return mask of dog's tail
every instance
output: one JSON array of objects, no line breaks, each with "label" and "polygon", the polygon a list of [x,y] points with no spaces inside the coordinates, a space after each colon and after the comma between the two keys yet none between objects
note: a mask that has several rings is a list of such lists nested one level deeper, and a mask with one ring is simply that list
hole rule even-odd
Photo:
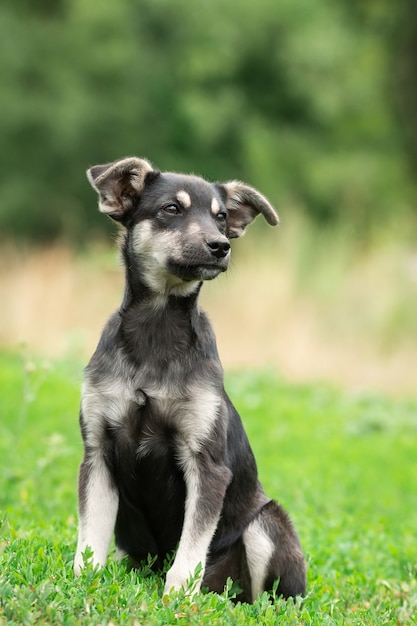
[{"label": "dog's tail", "polygon": [[275,581],[279,580],[277,595],[286,598],[299,596],[304,596],[306,591],[306,565],[298,536],[286,511],[278,504],[271,499],[260,511],[244,532],[243,538],[251,581],[252,596],[253,600],[264,591],[272,590]]}]

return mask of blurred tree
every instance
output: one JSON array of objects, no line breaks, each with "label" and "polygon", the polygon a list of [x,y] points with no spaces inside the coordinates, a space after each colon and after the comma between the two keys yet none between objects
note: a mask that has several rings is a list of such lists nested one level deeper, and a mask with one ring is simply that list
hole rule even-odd
[{"label": "blurred tree", "polygon": [[148,156],[160,168],[194,171],[215,179],[238,177],[259,186],[279,207],[288,204],[323,222],[341,220],[366,233],[381,222],[407,215],[416,190],[411,171],[404,167],[407,159],[417,164],[416,88],[411,78],[417,64],[416,30],[411,1],[403,0],[394,6],[386,0],[336,0],[280,0],[225,2],[221,0],[175,0],[95,0],[94,4],[80,0],[5,0],[0,6],[2,76],[0,130],[2,137],[0,203],[0,228],[3,235],[43,241],[63,236],[79,242],[104,228],[106,223],[92,208],[92,197],[83,172],[91,164],[133,154]]},{"label": "blurred tree", "polygon": [[416,4],[411,0],[403,0],[402,9],[399,13],[394,32],[392,75],[394,79],[391,83],[393,87],[394,102],[402,138],[410,160],[411,172],[414,180],[416,179],[417,167],[417,48],[417,31]]}]

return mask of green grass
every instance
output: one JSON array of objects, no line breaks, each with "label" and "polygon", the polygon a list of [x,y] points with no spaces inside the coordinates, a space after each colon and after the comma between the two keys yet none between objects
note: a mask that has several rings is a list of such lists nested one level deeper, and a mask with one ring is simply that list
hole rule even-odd
[{"label": "green grass", "polygon": [[279,500],[291,512],[309,562],[308,596],[302,604],[269,599],[265,593],[252,605],[233,605],[229,597],[234,591],[228,588],[223,595],[202,594],[192,600],[179,593],[162,599],[163,579],[151,573],[146,563],[140,571],[132,571],[111,559],[103,570],[86,569],[77,581],[73,577],[72,566],[76,537],[76,493],[77,471],[82,452],[77,420],[81,368],[80,364],[33,361],[26,355],[0,354],[0,516],[3,521],[0,542],[0,624],[168,624],[239,624],[364,624],[369,625],[417,623],[417,401],[412,399],[390,399],[375,395],[357,395],[321,385],[295,386],[286,384],[272,372],[238,373],[227,376],[227,388],[241,413],[258,461],[260,475],[268,494]]}]

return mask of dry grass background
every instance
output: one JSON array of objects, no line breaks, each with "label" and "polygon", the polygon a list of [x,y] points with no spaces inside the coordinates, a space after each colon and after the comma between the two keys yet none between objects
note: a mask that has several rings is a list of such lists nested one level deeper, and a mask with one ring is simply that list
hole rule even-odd
[{"label": "dry grass background", "polygon": [[[361,254],[350,245],[347,238],[336,233],[319,234],[295,226],[290,233],[250,237],[235,243],[232,265],[228,273],[205,285],[202,296],[202,304],[214,324],[221,356],[226,368],[273,366],[288,380],[327,380],[356,389],[370,389],[411,393],[417,391],[417,258],[409,249],[390,243]],[[28,350],[47,357],[78,357],[86,360],[95,347],[100,331],[109,315],[120,303],[123,286],[123,274],[115,249],[95,243],[87,252],[80,253],[62,244],[36,250],[9,245],[2,247],[0,267],[0,346],[15,349],[24,344]]]}]

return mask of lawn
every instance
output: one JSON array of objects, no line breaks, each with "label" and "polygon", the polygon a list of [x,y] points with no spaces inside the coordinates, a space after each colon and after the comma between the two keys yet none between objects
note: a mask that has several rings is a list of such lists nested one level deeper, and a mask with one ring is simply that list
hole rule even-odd
[{"label": "lawn", "polygon": [[240,372],[227,374],[226,387],[242,415],[258,461],[260,476],[268,494],[282,502],[293,518],[309,562],[308,595],[302,604],[261,596],[254,605],[232,604],[233,588],[226,589],[223,595],[202,594],[192,600],[179,593],[162,599],[163,579],[151,573],[146,563],[140,571],[133,571],[111,559],[104,570],[86,569],[77,581],[71,572],[76,538],[76,492],[77,470],[82,454],[77,417],[82,366],[77,362],[46,362],[24,353],[0,354],[0,506],[2,526],[0,544],[0,624],[209,624],[364,624],[369,625],[417,623],[417,400],[346,392],[321,384],[305,386],[289,385],[272,371]]}]

